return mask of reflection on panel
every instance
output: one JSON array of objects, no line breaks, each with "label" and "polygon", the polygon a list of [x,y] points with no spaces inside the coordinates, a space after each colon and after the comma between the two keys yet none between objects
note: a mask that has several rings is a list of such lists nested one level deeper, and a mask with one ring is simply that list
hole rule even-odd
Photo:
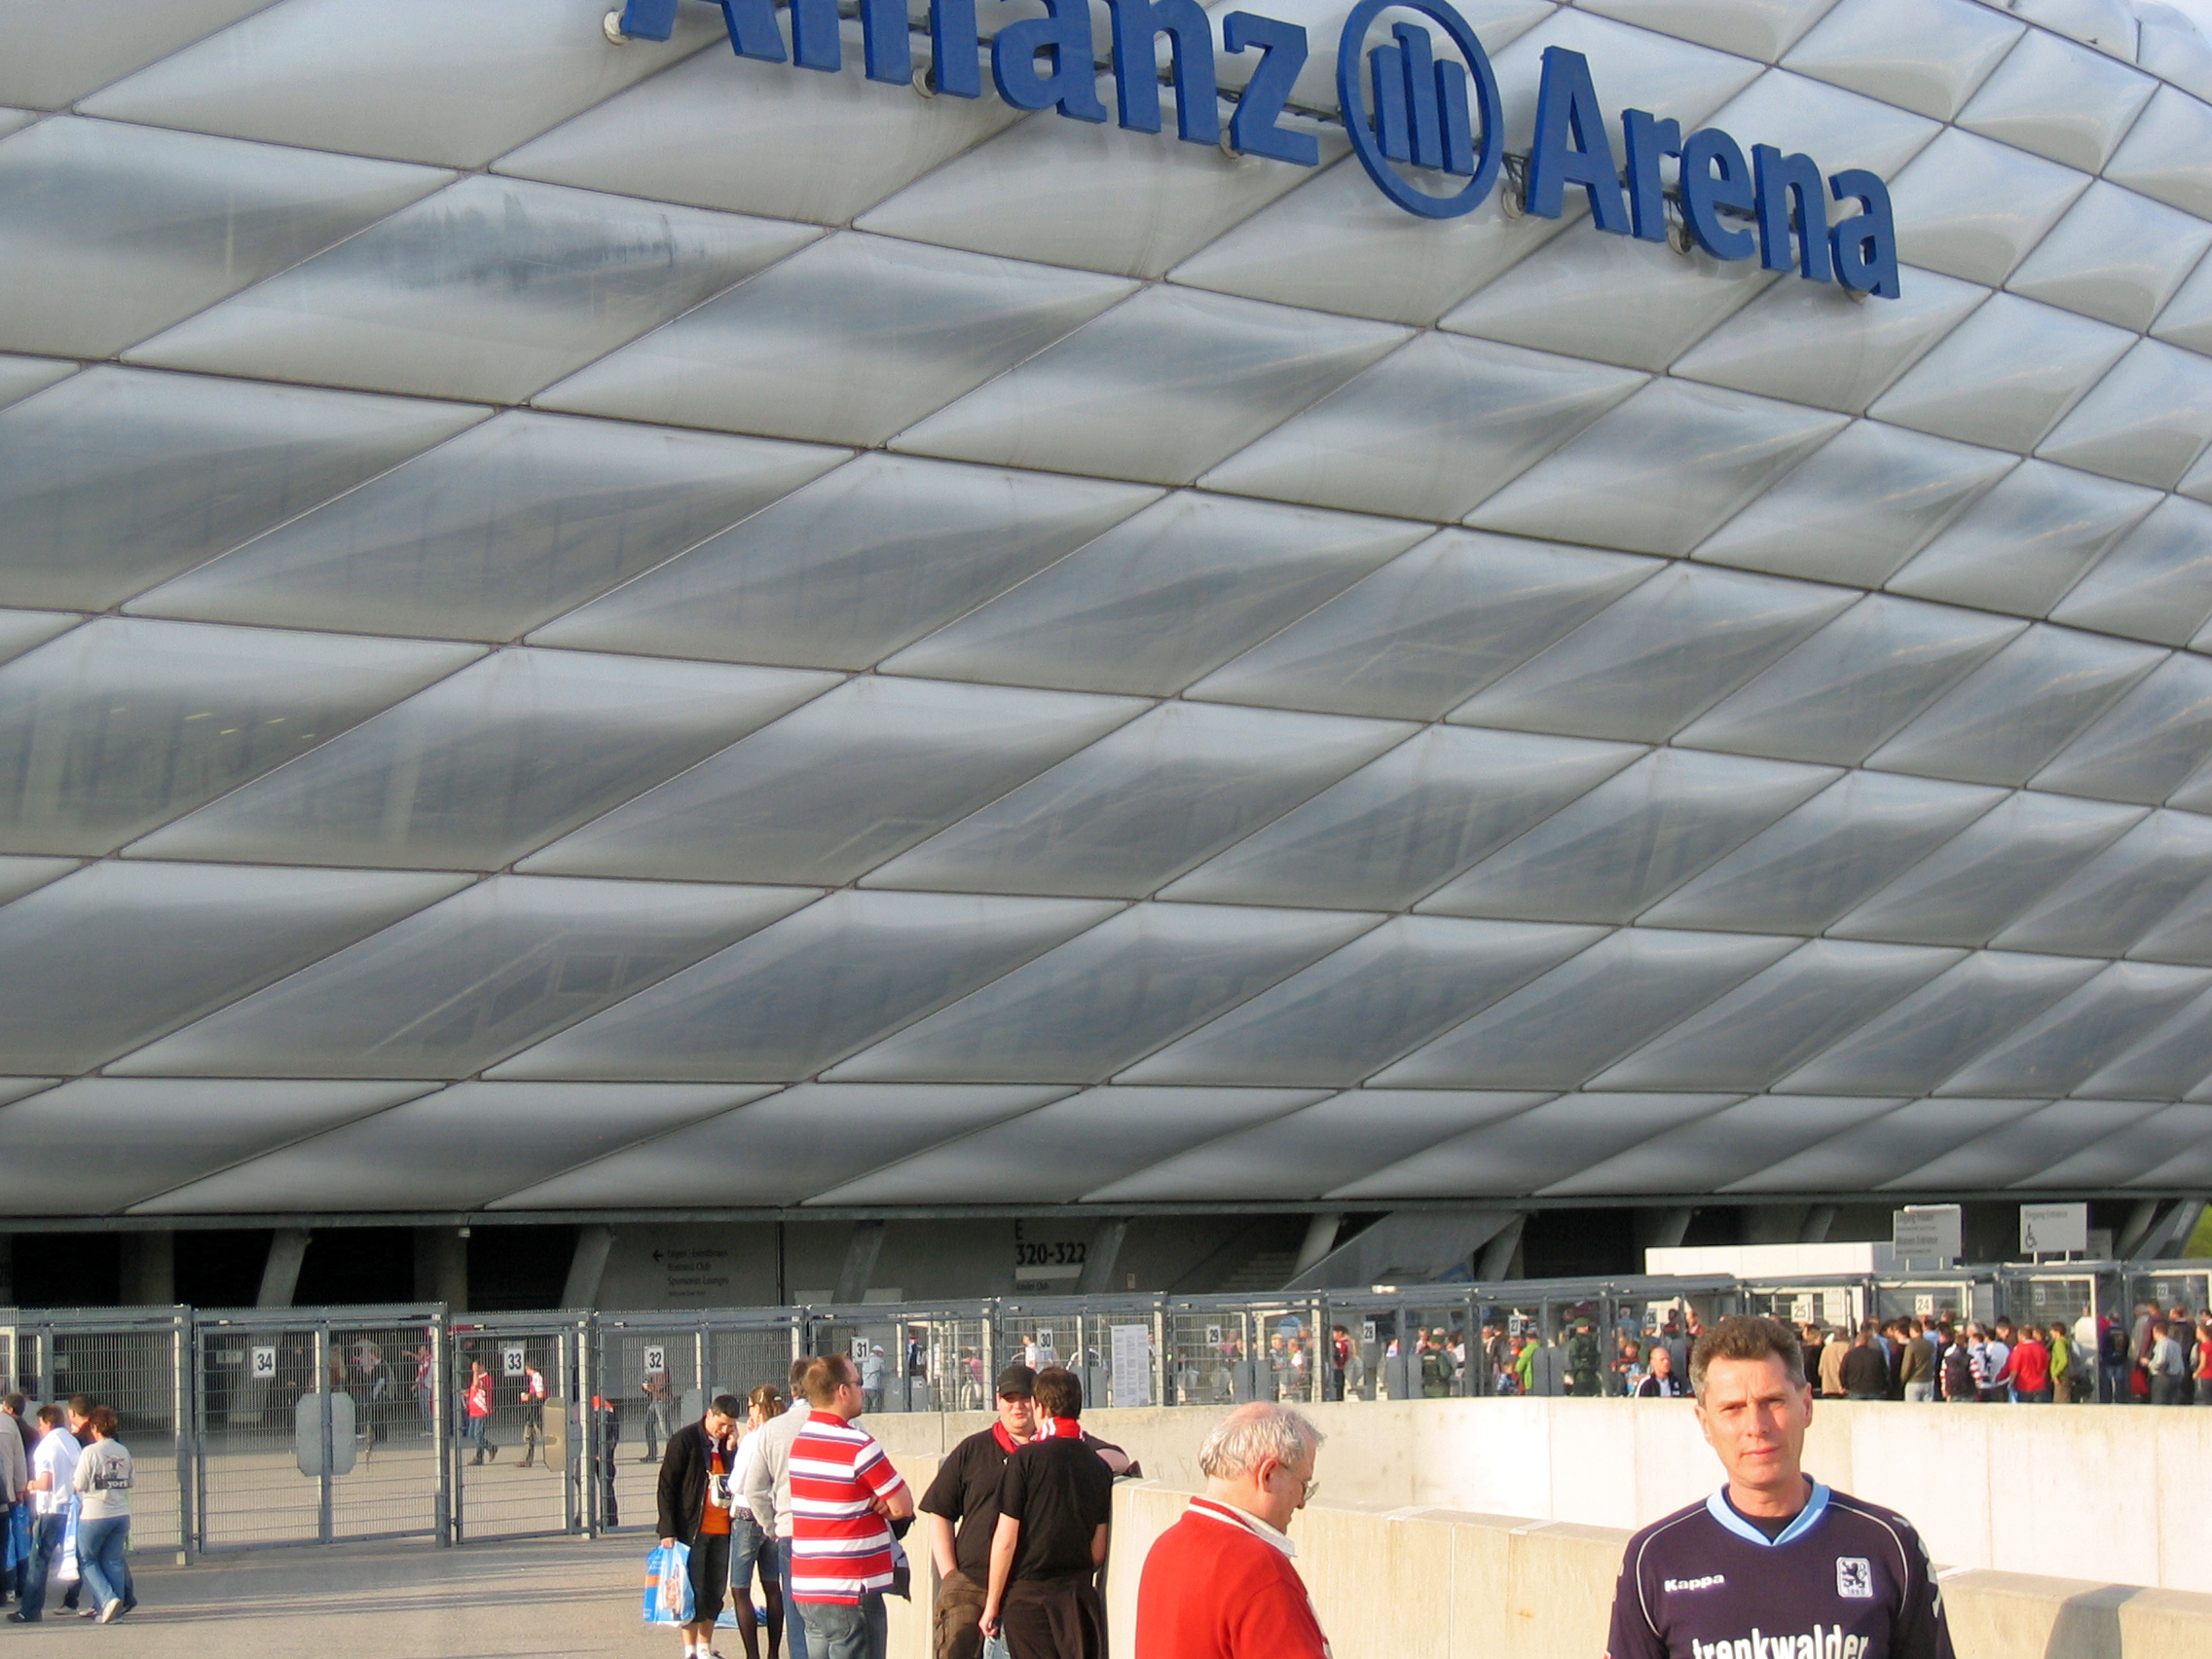
[{"label": "reflection on panel", "polygon": [[507,1061],[491,1074],[501,1078],[776,1080],[808,1077],[856,1048],[1006,974],[1112,913],[1112,905],[1084,902],[853,892],[835,894]]},{"label": "reflection on panel", "polygon": [[2039,1110],[2024,1102],[2021,1116],[1984,1133],[1919,1167],[1895,1178],[1886,1185],[1905,1190],[1986,1189],[2028,1182],[2030,1177],[2088,1144],[2120,1130],[2156,1109],[2147,1104],[2057,1101]]},{"label": "reflection on panel", "polygon": [[1517,1196],[1536,1192],[1643,1141],[1718,1111],[1738,1098],[1727,1094],[1572,1094],[1456,1138],[1332,1191],[1329,1197],[1344,1198],[1493,1196]]},{"label": "reflection on panel", "polygon": [[82,624],[86,619],[76,613],[28,610],[0,610],[0,664],[13,659]]},{"label": "reflection on panel", "polygon": [[465,1077],[529,1044],[628,996],[792,911],[815,896],[808,890],[564,880],[494,876],[199,1022],[110,1068],[121,1075]]},{"label": "reflection on panel", "polygon": [[1136,906],[836,1068],[837,1080],[1097,1082],[1306,966],[1375,925],[1369,915],[1150,903]]},{"label": "reflection on panel", "polygon": [[2176,811],[2154,812],[1997,937],[1996,943],[2011,948],[2120,955],[2212,876],[2212,819]]},{"label": "reflection on panel", "polygon": [[29,7],[10,19],[11,50],[0,63],[0,100],[44,109],[59,108],[259,9],[267,0],[170,0],[151,11],[134,0],[81,0],[63,13]]},{"label": "reflection on panel", "polygon": [[1124,1073],[1120,1081],[1141,1083],[1348,1085],[1379,1069],[1443,1029],[1472,1015],[1602,937],[1600,929],[1401,916],[1393,919]]},{"label": "reflection on panel", "polygon": [[[1709,124],[1730,132],[1753,132],[1784,153],[1802,152],[1819,158],[1824,168],[1863,167],[1891,179],[1939,131],[1937,124],[1901,108],[1784,68],[1770,69],[1712,117]],[[1832,7],[1833,0],[1791,0],[1787,9],[1808,24]],[[1747,21],[1776,19],[1784,10],[1769,1],[1755,7],[1730,8]],[[1701,0],[1654,0],[1657,6],[1685,18],[1705,10]]]},{"label": "reflection on panel", "polygon": [[11,989],[0,1003],[0,1050],[17,1068],[70,1073],[88,1070],[444,898],[462,883],[459,877],[411,873],[251,868],[110,861],[95,864],[0,908],[0,977]]},{"label": "reflection on panel", "polygon": [[2032,449],[2133,343],[2133,336],[2113,326],[2007,293],[1994,296],[1928,353],[1869,409],[1874,418],[1966,442],[2020,452]]},{"label": "reflection on panel", "polygon": [[1941,121],[1951,120],[2025,31],[2021,23],[1966,0],[1843,0],[1782,59],[1790,68]]},{"label": "reflection on panel", "polygon": [[2212,617],[2212,508],[2170,495],[2097,563],[2052,612],[2052,620],[2172,645],[2187,645]]},{"label": "reflection on panel", "polygon": [[2212,437],[2212,367],[2198,353],[2153,340],[2139,342],[2040,446],[2038,453],[2056,461],[2165,489],[2181,481]]},{"label": "reflection on panel", "polygon": [[862,669],[1050,565],[1159,498],[1157,491],[1131,486],[980,468],[870,453],[850,462],[662,567],[532,635],[532,643],[723,660]]},{"label": "reflection on panel", "polygon": [[2212,1107],[2197,1105],[2170,1105],[2103,1135],[2080,1151],[2033,1176],[2032,1185],[2091,1189],[2145,1180],[2169,1161],[2186,1152],[2200,1152],[2212,1137]]},{"label": "reflection on panel", "polygon": [[2092,173],[2102,169],[2157,85],[2105,54],[2076,45],[2045,29],[2030,29],[1960,115],[1959,126]]},{"label": "reflection on panel", "polygon": [[39,858],[0,856],[0,904],[8,902],[58,878],[78,866],[79,861],[67,858]]},{"label": "reflection on panel", "polygon": [[2204,218],[2212,214],[2212,107],[2172,86],[2159,88],[2104,170],[2109,179]]},{"label": "reflection on panel", "polygon": [[[207,1082],[81,1079],[0,1109],[0,1213],[54,1214],[57,1195],[67,1194],[69,1209],[79,1214],[110,1213],[264,1150],[385,1108],[424,1092],[427,1086],[386,1083]],[[105,1148],[105,1156],[88,1157],[87,1147]]]},{"label": "reflection on panel", "polygon": [[304,859],[417,867],[498,868],[781,715],[831,682],[826,675],[517,649],[501,651],[139,844],[148,856]]},{"label": "reflection on panel", "polygon": [[1760,1171],[1723,1186],[1723,1191],[1760,1193],[1862,1191],[1902,1175],[1982,1132],[1990,1131],[2046,1104],[2039,1100],[1924,1100],[1910,1103],[1840,1132]]},{"label": "reflection on panel", "polygon": [[751,879],[843,884],[975,810],[1143,711],[1141,701],[862,676],[526,860],[527,870],[725,880]]},{"label": "reflection on panel", "polygon": [[[985,1087],[839,1087],[806,1084],[560,1175],[492,1204],[494,1209],[777,1205],[793,1203],[926,1146],[1043,1104],[1066,1090]],[[824,1134],[824,1123],[837,1124],[839,1133]]]},{"label": "reflection on panel", "polygon": [[1192,1146],[1309,1105],[1318,1097],[1314,1090],[1108,1088],[1087,1090],[824,1193],[816,1200],[827,1203],[878,1203],[994,1202],[1016,1191],[1027,1199],[1063,1202]]},{"label": "reflection on panel", "polygon": [[1410,735],[1404,724],[1171,702],[1113,732],[1085,751],[884,866],[868,878],[871,886],[1141,897],[1352,771]]},{"label": "reflection on panel", "polygon": [[2172,1098],[2195,1093],[2194,1087],[2212,1075],[2212,994],[2191,1003],[2072,1089],[2075,1094],[2098,1098]]},{"label": "reflection on panel", "polygon": [[2178,652],[2148,676],[2035,777],[2035,787],[2107,799],[2157,804],[2174,793],[2212,752],[2212,662]]},{"label": "reflection on panel", "polygon": [[469,1209],[645,1139],[758,1098],[768,1088],[673,1085],[505,1084],[465,1083],[302,1141],[177,1189],[136,1207],[138,1213]]},{"label": "reflection on panel", "polygon": [[660,563],[801,485],[843,459],[845,452],[516,411],[507,413],[213,563],[167,583],[132,604],[134,613],[506,641]]},{"label": "reflection on panel", "polygon": [[1315,608],[1427,534],[1425,527],[1179,492],[1109,531],[1092,543],[886,661],[887,672],[1077,689],[1170,694]]},{"label": "reflection on panel", "polygon": [[2212,225],[2110,184],[2098,183],[2088,190],[2013,275],[2007,285],[2011,291],[2131,329],[2147,329],[2212,243]]},{"label": "reflection on panel", "polygon": [[478,652],[467,646],[102,617],[0,667],[0,846],[12,851],[103,853],[317,747],[340,732],[466,665]]},{"label": "reflection on panel", "polygon": [[2153,492],[2031,460],[2010,472],[1889,581],[1892,592],[2023,616],[2041,616],[2075,584],[2103,548],[2142,518],[2158,500]]},{"label": "reflection on panel", "polygon": [[2063,1093],[2071,1090],[2115,1057],[2124,1053],[2212,985],[2212,974],[2202,971],[2120,961],[2105,968],[2043,1016],[1947,1080],[1942,1092],[1957,1094]]},{"label": "reflection on panel", "polygon": [[1890,186],[1899,228],[1899,254],[1903,261],[1961,278],[1992,285],[2002,283],[2090,184],[2086,175],[1954,128],[1938,135]]},{"label": "reflection on panel", "polygon": [[1554,1184],[1548,1191],[1564,1196],[1623,1193],[1684,1194],[1708,1192],[1764,1169],[1803,1149],[1890,1111],[1902,1102],[1853,1097],[1757,1096],[1667,1131]]}]

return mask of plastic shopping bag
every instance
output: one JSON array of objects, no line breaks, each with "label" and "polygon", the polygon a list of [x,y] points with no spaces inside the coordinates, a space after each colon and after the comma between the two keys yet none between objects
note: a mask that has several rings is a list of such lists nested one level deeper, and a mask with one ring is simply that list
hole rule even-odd
[{"label": "plastic shopping bag", "polygon": [[65,1585],[78,1583],[80,1577],[80,1566],[78,1552],[78,1516],[73,1508],[66,1525],[58,1568],[55,1575],[58,1582]]},{"label": "plastic shopping bag", "polygon": [[981,1659],[1011,1659],[1010,1651],[1003,1634],[986,1637],[981,1649]]},{"label": "plastic shopping bag", "polygon": [[683,1625],[692,1622],[694,1600],[688,1574],[688,1548],[681,1542],[669,1545],[656,1545],[647,1558],[643,1612],[646,1623]]}]

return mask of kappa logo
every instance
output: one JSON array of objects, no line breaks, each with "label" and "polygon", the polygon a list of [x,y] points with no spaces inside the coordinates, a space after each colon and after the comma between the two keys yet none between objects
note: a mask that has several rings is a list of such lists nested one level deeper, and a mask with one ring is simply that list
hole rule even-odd
[{"label": "kappa logo", "polygon": [[1723,1586],[1726,1581],[1723,1574],[1711,1574],[1689,1579],[1669,1578],[1662,1581],[1662,1593],[1671,1594],[1701,1591]]},{"label": "kappa logo", "polygon": [[1865,1558],[1836,1558],[1836,1593],[1840,1599],[1872,1600],[1875,1593],[1870,1561]]}]

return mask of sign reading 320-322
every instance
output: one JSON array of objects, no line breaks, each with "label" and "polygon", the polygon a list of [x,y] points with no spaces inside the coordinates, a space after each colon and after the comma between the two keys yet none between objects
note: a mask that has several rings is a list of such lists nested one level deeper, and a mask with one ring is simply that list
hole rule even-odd
[{"label": "sign reading 320-322", "polygon": [[[1730,134],[1709,126],[1684,134],[1678,122],[1634,108],[1620,112],[1618,152],[1582,55],[1556,46],[1545,50],[1526,178],[1526,211],[1558,218],[1570,186],[1585,193],[1597,230],[1657,241],[1669,238],[1667,160],[1676,162],[1673,196],[1688,238],[1719,260],[1759,259],[1764,267],[1888,299],[1900,295],[1892,207],[1882,179],[1859,167],[1825,175],[1810,157],[1754,144],[1749,157]],[[1345,128],[1362,166],[1388,200],[1422,217],[1449,218],[1472,211],[1493,189],[1504,161],[1502,105],[1495,75],[1474,31],[1447,0],[1358,0],[1341,34],[1337,78]],[[1222,142],[1214,24],[1198,0],[1109,0],[1117,119],[1124,129],[1162,131],[1157,42],[1166,37],[1179,138],[1210,145]],[[1101,124],[1109,118],[1098,90],[1088,0],[1038,0],[1046,12],[1003,24],[990,42],[991,82],[1007,104]],[[1309,48],[1305,27],[1242,10],[1222,18],[1219,50],[1260,55],[1229,119],[1229,148],[1309,167],[1320,161],[1315,135],[1282,124]],[[972,99],[983,93],[977,0],[930,0],[931,66],[917,75],[905,0],[858,0],[866,78]],[[789,51],[771,0],[718,0],[738,55],[832,73],[844,67],[837,0],[792,0]],[[630,0],[608,26],[614,38],[670,39],[679,0]],[[1368,49],[1369,34],[1393,12],[1389,41]],[[1857,210],[1829,225],[1829,200]]]}]

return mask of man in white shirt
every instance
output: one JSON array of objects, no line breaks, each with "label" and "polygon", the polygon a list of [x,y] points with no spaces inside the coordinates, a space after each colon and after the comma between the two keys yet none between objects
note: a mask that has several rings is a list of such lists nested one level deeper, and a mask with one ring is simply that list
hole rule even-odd
[{"label": "man in white shirt", "polygon": [[813,1360],[804,1357],[792,1362],[790,1405],[782,1416],[756,1429],[747,1442],[758,1444],[741,1490],[755,1519],[768,1538],[774,1540],[777,1569],[787,1612],[785,1627],[790,1659],[807,1659],[806,1634],[793,1601],[791,1571],[793,1528],[790,1472],[791,1451],[812,1413],[801,1386]]},{"label": "man in white shirt", "polygon": [[20,1609],[7,1615],[9,1622],[29,1623],[42,1621],[51,1563],[60,1550],[75,1498],[73,1483],[82,1447],[66,1427],[63,1408],[51,1404],[40,1409],[37,1419],[45,1431],[32,1451],[28,1494],[32,1507],[32,1552],[25,1570]]}]

